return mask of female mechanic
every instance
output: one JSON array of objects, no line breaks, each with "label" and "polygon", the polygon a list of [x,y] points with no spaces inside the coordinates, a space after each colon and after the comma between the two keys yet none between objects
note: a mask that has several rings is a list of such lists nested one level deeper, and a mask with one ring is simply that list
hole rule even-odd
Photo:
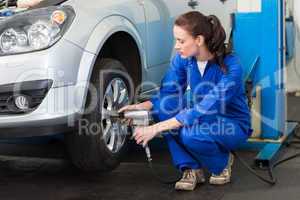
[{"label": "female mechanic", "polygon": [[[134,136],[137,143],[145,145],[158,134],[162,132],[167,142],[175,167],[183,172],[183,176],[175,185],[176,190],[194,190],[197,184],[206,182],[203,171],[204,167],[211,173],[209,184],[220,185],[230,182],[233,157],[229,151],[234,150],[250,136],[252,131],[250,120],[250,114],[244,89],[244,85],[242,77],[242,68],[237,56],[227,51],[225,43],[226,34],[218,18],[214,15],[206,16],[196,11],[192,11],[179,16],[175,21],[173,31],[176,42],[175,47],[176,53],[162,81],[158,94],[154,95],[151,100],[121,108],[119,112],[130,110],[143,109],[151,110],[157,123],[153,125],[135,129]],[[186,89],[190,87],[190,95],[186,95]]]}]

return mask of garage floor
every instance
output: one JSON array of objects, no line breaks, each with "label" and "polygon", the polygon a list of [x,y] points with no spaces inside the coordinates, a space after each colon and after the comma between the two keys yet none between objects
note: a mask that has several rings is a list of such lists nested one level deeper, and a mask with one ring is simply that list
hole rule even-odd
[{"label": "garage floor", "polygon": [[[148,200],[158,199],[187,200],[191,199],[214,200],[246,200],[250,199],[263,200],[280,200],[285,199],[294,200],[298,200],[300,196],[299,190],[300,186],[300,158],[293,160],[278,167],[274,172],[278,180],[278,185],[271,187],[261,182],[252,175],[237,161],[234,165],[232,183],[225,186],[211,186],[207,183],[203,185],[198,186],[196,190],[192,192],[180,192],[174,191],[173,186],[161,184],[154,179],[145,162],[145,157],[142,149],[134,147],[131,148],[119,168],[109,173],[98,175],[92,175],[82,174],[72,168],[68,161],[64,159],[65,155],[62,143],[57,142],[48,145],[8,144],[0,144],[0,187],[0,199],[7,200],[76,200],[124,200],[128,199],[133,200],[139,199]],[[153,151],[154,166],[157,171],[163,177],[174,177],[176,173],[170,164],[170,158],[167,150],[155,149]],[[290,120],[300,120],[300,112],[296,112],[296,105],[300,98],[288,98],[293,109],[289,108],[294,112],[289,117]],[[240,152],[243,158],[251,164],[253,159],[256,154],[253,152]],[[286,156],[295,153],[295,149],[285,149],[282,156]]]}]

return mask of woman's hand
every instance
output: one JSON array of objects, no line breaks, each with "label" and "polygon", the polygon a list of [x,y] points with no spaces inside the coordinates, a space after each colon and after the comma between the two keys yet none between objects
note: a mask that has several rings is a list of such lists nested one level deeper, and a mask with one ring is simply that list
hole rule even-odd
[{"label": "woman's hand", "polygon": [[144,148],[150,140],[151,140],[159,133],[157,128],[154,126],[147,126],[143,127],[137,127],[135,130],[133,135],[135,140],[137,144],[142,144]]},{"label": "woman's hand", "polygon": [[126,111],[135,110],[151,110],[153,105],[152,104],[150,101],[147,101],[142,103],[130,105],[125,106],[118,110],[118,113],[121,113]]},{"label": "woman's hand", "polygon": [[171,118],[171,119],[161,122],[155,124],[150,126],[141,127],[137,127],[135,130],[133,135],[135,140],[137,144],[141,144],[144,146],[157,135],[162,132],[170,130],[179,128],[182,126],[180,122],[178,122],[175,118]]}]

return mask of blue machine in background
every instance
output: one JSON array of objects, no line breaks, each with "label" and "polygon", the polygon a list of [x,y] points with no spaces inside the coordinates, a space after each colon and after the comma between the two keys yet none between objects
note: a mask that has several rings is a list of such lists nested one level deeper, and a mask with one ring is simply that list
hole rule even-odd
[{"label": "blue machine in background", "polygon": [[284,12],[285,6],[283,0],[262,0],[261,12],[241,13],[235,13],[234,18],[233,37],[234,51],[239,56],[244,67],[244,80],[247,81],[251,80],[253,85],[252,96],[257,96],[255,88],[259,86],[261,89],[260,109],[260,113],[252,112],[252,115],[259,115],[260,122],[260,126],[259,134],[249,139],[248,143],[241,148],[251,149],[255,149],[260,151],[256,158],[257,165],[269,165],[276,156],[285,141],[290,136],[297,124],[298,123],[287,123],[286,118],[286,103],[285,76],[284,72],[286,51],[285,48],[285,19]]}]

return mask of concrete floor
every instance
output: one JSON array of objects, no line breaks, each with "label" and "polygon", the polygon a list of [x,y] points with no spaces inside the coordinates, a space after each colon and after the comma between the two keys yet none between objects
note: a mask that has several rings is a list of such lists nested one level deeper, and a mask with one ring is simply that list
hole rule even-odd
[{"label": "concrete floor", "polygon": [[[298,200],[300,196],[299,190],[300,186],[300,158],[293,160],[278,167],[274,172],[278,180],[278,184],[273,187],[261,182],[247,171],[239,162],[235,162],[233,172],[232,183],[225,186],[212,186],[208,184],[199,185],[195,191],[191,192],[178,192],[174,190],[172,185],[165,185],[158,182],[152,175],[145,161],[145,156],[143,151],[135,147],[130,150],[119,167],[112,172],[98,175],[91,175],[83,174],[74,169],[65,158],[66,156],[62,143],[58,142],[46,145],[12,144],[0,144],[0,187],[0,200],[7,200],[103,200],[134,200],[141,199],[145,200],[150,199],[194,200],[198,199],[209,200],[246,200],[250,199],[263,200],[280,200],[284,199],[293,200]],[[164,149],[153,149],[154,167],[162,177],[174,177],[177,172],[172,168],[169,153]],[[240,152],[243,158],[251,165],[256,152]],[[295,110],[295,106],[288,108],[294,112],[289,117],[290,120],[300,120],[299,114]],[[297,150],[291,149],[286,149],[283,153],[283,156],[292,155]],[[299,102],[299,98],[289,100],[295,105]]]},{"label": "concrete floor", "polygon": [[[117,169],[109,173],[97,175],[92,175],[82,174],[76,170],[64,159],[27,158],[21,157],[12,157],[0,156],[0,199],[7,200],[54,200],[108,200],[162,199],[183,199],[226,200],[233,200],[238,199],[249,200],[254,198],[258,200],[281,200],[285,198],[290,200],[299,199],[300,195],[299,191],[300,185],[300,158],[289,162],[278,167],[274,172],[278,180],[278,185],[271,187],[259,181],[253,176],[247,172],[243,166],[238,162],[235,163],[233,171],[232,183],[225,186],[212,186],[208,184],[199,185],[195,191],[191,192],[178,192],[174,190],[172,185],[165,185],[158,182],[152,175],[145,161],[144,152],[139,151],[130,153],[130,154]],[[157,173],[164,177],[173,178],[176,176],[176,172],[170,164],[170,160],[168,152],[164,151],[154,151],[153,156]],[[7,145],[1,147],[1,151],[16,148],[25,150],[29,152],[28,148],[31,150],[29,146],[20,146]],[[250,165],[255,154],[251,152],[240,152]],[[294,149],[286,150],[285,155],[294,154]],[[42,149],[48,147],[38,147]]]}]

